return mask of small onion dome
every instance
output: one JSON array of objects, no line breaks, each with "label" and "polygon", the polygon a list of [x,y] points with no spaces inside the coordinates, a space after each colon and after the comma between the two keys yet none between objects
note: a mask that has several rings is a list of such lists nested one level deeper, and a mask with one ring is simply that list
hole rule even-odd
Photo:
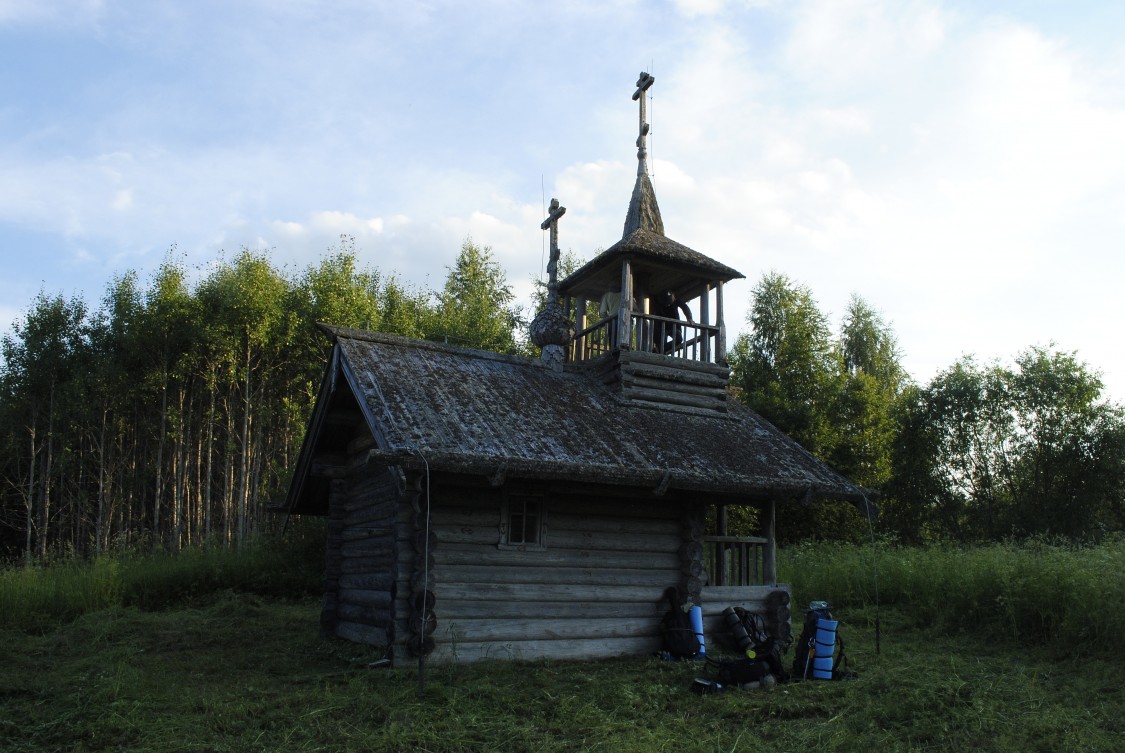
[{"label": "small onion dome", "polygon": [[530,324],[530,334],[531,340],[539,349],[550,345],[565,346],[571,342],[574,336],[575,330],[573,322],[567,319],[560,304],[555,301],[547,304],[536,316]]}]

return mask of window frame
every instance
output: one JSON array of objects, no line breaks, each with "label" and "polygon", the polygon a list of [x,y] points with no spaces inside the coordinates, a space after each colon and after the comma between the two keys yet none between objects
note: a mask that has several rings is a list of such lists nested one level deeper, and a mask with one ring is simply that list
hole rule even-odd
[{"label": "window frame", "polygon": [[[547,497],[541,493],[517,491],[503,494],[499,530],[500,536],[497,547],[504,550],[523,551],[541,551],[547,549]],[[520,540],[512,541],[512,524],[514,515],[526,519],[529,504],[533,504],[537,509],[537,520],[535,526],[536,537],[534,541]],[[526,522],[521,527],[521,535],[527,532]]]}]

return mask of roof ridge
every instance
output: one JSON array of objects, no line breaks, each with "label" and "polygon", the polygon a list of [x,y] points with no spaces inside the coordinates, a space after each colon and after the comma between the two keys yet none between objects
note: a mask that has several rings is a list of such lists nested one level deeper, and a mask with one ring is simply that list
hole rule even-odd
[{"label": "roof ridge", "polygon": [[439,352],[460,356],[542,368],[544,364],[539,360],[519,355],[499,353],[491,351],[381,332],[333,325],[318,321],[317,326],[332,337],[334,341],[342,339],[369,342]]}]

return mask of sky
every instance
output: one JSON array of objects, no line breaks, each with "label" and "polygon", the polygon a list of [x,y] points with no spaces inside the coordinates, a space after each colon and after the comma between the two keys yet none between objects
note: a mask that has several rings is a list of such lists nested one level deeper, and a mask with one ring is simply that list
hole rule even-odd
[{"label": "sky", "polygon": [[504,0],[385,2],[378,0],[0,0],[0,331],[9,331],[40,292],[80,297],[96,308],[111,281],[132,269],[143,282],[168,258],[198,273],[246,248],[265,252],[278,268],[300,272],[352,237],[362,262],[411,286],[441,287],[465,237],[491,248],[519,299],[526,302],[544,264],[546,203],[556,196],[568,210],[559,226],[560,246],[584,259],[619,240],[636,172],[637,105],[631,99],[640,70],[655,76],[648,108],[652,178],[668,236],[745,274],[724,291],[730,342],[744,331],[754,283],[772,270],[808,287],[835,328],[852,294],[861,295],[894,328],[908,372],[922,385],[965,355],[1007,363],[1032,345],[1072,352],[1103,377],[1108,398],[1125,403],[1125,44],[1125,3],[1040,0],[791,0],[576,1],[553,4]]}]

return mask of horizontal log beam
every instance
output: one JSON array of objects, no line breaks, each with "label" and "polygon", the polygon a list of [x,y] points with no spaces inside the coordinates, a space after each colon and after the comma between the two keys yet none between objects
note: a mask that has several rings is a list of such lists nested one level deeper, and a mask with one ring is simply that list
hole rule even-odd
[{"label": "horizontal log beam", "polygon": [[683,382],[673,379],[659,379],[623,374],[621,383],[628,389],[644,389],[658,391],[668,391],[699,396],[704,398],[715,399],[725,402],[726,398],[725,385],[707,386],[701,386]]},{"label": "horizontal log beam", "polygon": [[337,580],[341,589],[361,589],[366,590],[389,591],[396,576],[388,570],[381,572],[353,573],[341,574]]},{"label": "horizontal log beam", "polygon": [[678,365],[652,364],[633,363],[625,366],[622,373],[623,377],[629,375],[634,378],[640,378],[660,382],[675,382],[682,385],[689,385],[706,388],[714,388],[725,389],[729,381],[728,374],[716,372],[704,372],[683,368]]},{"label": "horizontal log beam", "polygon": [[382,647],[388,645],[388,632],[383,628],[343,621],[337,624],[335,628],[336,635],[349,641]]},{"label": "horizontal log beam", "polygon": [[677,405],[700,409],[725,410],[725,393],[708,397],[690,395],[678,390],[670,389],[649,389],[632,386],[625,386],[621,393],[626,397],[655,403]]},{"label": "horizontal log beam", "polygon": [[494,659],[594,659],[625,655],[645,655],[658,651],[661,639],[654,637],[631,637],[624,638],[569,639],[563,640],[517,640],[501,642],[464,642],[458,643],[440,642],[429,658],[433,661],[450,661],[467,662]]},{"label": "horizontal log beam", "polygon": [[[513,602],[445,599],[441,603],[441,615],[446,624],[463,619],[478,619],[484,616],[494,619],[526,619],[532,617],[549,620],[618,618],[625,619],[659,619],[667,611],[667,603],[662,601],[644,602],[607,602],[523,601]],[[397,599],[395,606],[395,617],[405,619],[414,612],[408,603]]]},{"label": "horizontal log beam", "polygon": [[374,606],[384,608],[388,608],[392,602],[390,591],[384,590],[352,589],[347,589],[341,588],[338,593],[338,597],[340,604],[348,603],[358,605]]},{"label": "horizontal log beam", "polygon": [[454,621],[447,618],[434,634],[437,641],[475,642],[577,639],[605,639],[635,637],[654,637],[659,635],[659,619],[655,617],[646,619],[604,618],[576,619],[461,619]]},{"label": "horizontal log beam", "polygon": [[[437,582],[433,589],[440,605],[445,600],[515,601],[606,601],[646,603],[660,601],[663,590],[652,587],[526,584],[484,584],[462,585]],[[677,581],[667,585],[676,585]],[[341,590],[341,599],[345,592]]]},{"label": "horizontal log beam", "polygon": [[344,604],[338,606],[336,610],[339,620],[386,629],[392,624],[391,610],[366,605]]},{"label": "horizontal log beam", "polygon": [[[679,581],[682,576],[679,568],[663,570],[647,569],[626,569],[557,567],[547,568],[499,568],[491,566],[460,565],[443,567],[439,574],[442,583],[467,585],[478,584],[539,584],[547,586],[593,586],[597,585],[644,587],[659,590]],[[345,585],[343,575],[340,584]]]},{"label": "horizontal log beam", "polygon": [[524,552],[459,544],[448,544],[437,548],[434,552],[436,562],[440,565],[485,565],[534,569],[559,566],[614,568],[649,568],[671,570],[680,567],[680,558],[676,552],[641,552],[595,549],[579,549],[562,547],[552,544],[542,551]]}]

